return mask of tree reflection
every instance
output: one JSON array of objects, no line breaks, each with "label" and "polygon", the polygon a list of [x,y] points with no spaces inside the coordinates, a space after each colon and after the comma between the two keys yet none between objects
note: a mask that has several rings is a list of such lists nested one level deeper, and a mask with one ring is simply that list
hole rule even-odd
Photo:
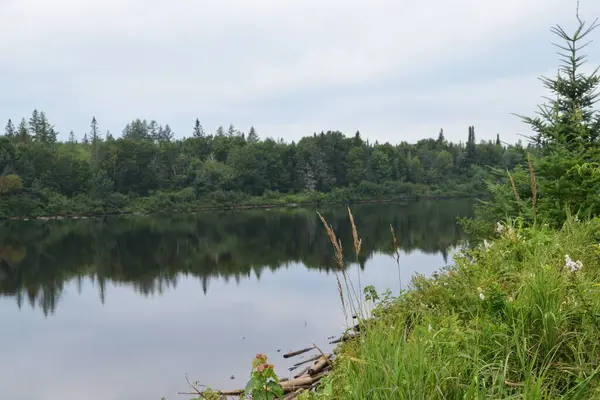
[{"label": "tree reflection", "polygon": [[[290,210],[259,210],[239,212],[208,213],[170,217],[127,217],[81,220],[20,222],[12,221],[0,224],[0,295],[14,296],[19,307],[25,302],[40,308],[46,315],[54,313],[64,286],[72,280],[76,280],[80,291],[82,278],[92,278],[99,289],[100,299],[104,303],[106,281],[131,285],[137,293],[147,296],[162,293],[177,286],[177,278],[182,275],[198,277],[205,294],[209,289],[211,279],[217,278],[239,282],[253,275],[259,279],[265,268],[273,271],[293,263],[302,263],[308,268],[329,272],[335,267],[329,241],[314,210],[294,209]],[[456,222],[457,216],[470,216],[472,203],[466,201],[416,202],[408,205],[388,204],[365,204],[352,207],[363,246],[359,262],[363,268],[366,262],[375,252],[392,253],[392,241],[389,228],[390,224],[394,227],[400,248],[405,252],[416,250],[432,254],[441,253],[447,260],[447,252],[465,236]],[[320,207],[321,211],[346,246],[353,242],[346,208],[338,207]],[[347,251],[345,255],[349,263],[355,261],[353,252]]]}]

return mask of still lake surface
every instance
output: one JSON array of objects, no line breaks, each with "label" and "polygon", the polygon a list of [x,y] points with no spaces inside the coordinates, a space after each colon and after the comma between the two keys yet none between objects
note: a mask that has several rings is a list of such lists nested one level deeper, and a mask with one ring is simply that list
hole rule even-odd
[{"label": "still lake surface", "polygon": [[[332,248],[314,209],[220,212],[168,217],[125,217],[66,221],[3,222],[0,227],[0,399],[25,400],[111,400],[186,399],[176,393],[188,390],[184,376],[226,390],[245,386],[252,359],[258,351],[267,354],[280,375],[289,375],[287,368],[301,358],[282,359],[282,353],[316,344],[330,350],[328,336],[337,336],[347,327],[336,288]],[[351,277],[365,285],[373,284],[379,291],[406,287],[415,273],[429,274],[447,264],[465,237],[455,218],[471,215],[472,201],[445,201],[399,204],[373,204],[352,206],[359,234],[363,240],[362,253],[358,264],[353,253],[351,230],[345,207],[319,208],[343,242]],[[401,250],[400,269],[393,258],[390,224],[395,228]]]}]

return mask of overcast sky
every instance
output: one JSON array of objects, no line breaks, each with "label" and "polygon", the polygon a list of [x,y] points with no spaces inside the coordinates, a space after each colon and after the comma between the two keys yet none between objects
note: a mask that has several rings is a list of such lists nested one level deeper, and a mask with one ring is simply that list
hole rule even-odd
[{"label": "overcast sky", "polygon": [[[199,118],[207,132],[214,132],[219,124],[246,131],[253,124],[261,136],[294,140],[313,132],[330,129],[352,134],[358,129],[368,139],[395,143],[436,136],[441,127],[449,140],[466,140],[469,125],[475,125],[477,139],[491,139],[499,132],[503,140],[513,142],[528,128],[510,113],[531,114],[545,92],[536,77],[544,74],[555,75],[557,60],[550,27],[558,23],[569,29],[574,26],[576,0],[366,0],[168,0],[0,0],[0,120],[27,118],[34,108],[44,110],[64,140],[72,128],[80,139],[95,115],[102,129],[119,136],[126,122],[136,118],[156,119],[161,124],[169,123],[178,137],[190,136],[195,118]],[[580,15],[589,22],[600,15],[600,0],[581,0]],[[589,47],[590,63],[600,62],[600,42]]]}]

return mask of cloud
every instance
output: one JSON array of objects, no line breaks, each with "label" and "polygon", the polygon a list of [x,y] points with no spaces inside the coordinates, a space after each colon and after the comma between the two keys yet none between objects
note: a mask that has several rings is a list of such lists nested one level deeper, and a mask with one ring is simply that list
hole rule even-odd
[{"label": "cloud", "polygon": [[[539,90],[526,92],[520,83],[555,66],[548,28],[557,22],[572,23],[574,3],[557,0],[502,1],[484,2],[473,0],[408,2],[398,0],[350,1],[325,1],[223,0],[219,1],[91,0],[84,2],[73,0],[5,0],[0,3],[0,88],[0,119],[18,119],[29,114],[33,108],[44,109],[64,136],[72,127],[81,137],[94,114],[104,128],[118,133],[129,120],[140,117],[171,124],[178,136],[189,135],[194,118],[199,117],[209,131],[231,122],[246,129],[253,123],[263,135],[292,139],[324,129],[364,130],[372,140],[391,140],[401,131],[412,141],[430,133],[421,115],[429,112],[436,126],[470,125],[476,120],[499,131],[512,130],[513,118],[503,111],[517,98],[535,102]],[[517,91],[491,101],[487,92],[483,102],[475,96],[509,75],[502,88]],[[455,118],[444,117],[442,100],[433,93],[456,90],[458,100],[450,103]],[[581,2],[584,16],[600,14],[600,4],[589,0]],[[498,107],[497,115],[482,106],[484,102]],[[349,113],[347,103],[356,103],[359,109]],[[460,100],[472,88],[471,99]],[[428,102],[413,101],[428,94]],[[403,104],[402,113],[391,105]]]}]

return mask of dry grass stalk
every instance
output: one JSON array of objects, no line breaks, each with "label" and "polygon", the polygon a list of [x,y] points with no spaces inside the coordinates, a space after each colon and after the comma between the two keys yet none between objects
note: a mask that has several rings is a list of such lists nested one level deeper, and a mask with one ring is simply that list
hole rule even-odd
[{"label": "dry grass stalk", "polygon": [[[331,243],[334,249],[334,256],[339,269],[344,274],[343,248],[340,240],[337,238],[333,229],[327,222],[323,216],[317,211],[317,214],[321,220],[326,230]],[[348,319],[347,311],[345,305],[345,301],[342,286],[338,274],[336,273],[337,286],[342,306],[342,309],[346,319]]]},{"label": "dry grass stalk", "polygon": [[507,172],[513,191],[513,193],[518,204],[520,201],[520,197],[519,197],[515,182],[511,174],[507,168]]},{"label": "dry grass stalk", "polygon": [[[345,283],[347,293],[346,296],[353,315],[360,315],[362,316],[360,303],[360,298],[356,292],[353,283],[348,277],[345,267],[343,256],[343,249],[341,241],[337,238],[333,229],[319,212],[316,212],[325,227],[331,243],[334,249],[336,263],[337,263],[339,271],[342,275]],[[342,302],[342,308],[347,321],[348,319],[348,315],[346,309],[346,304],[342,287],[339,277],[336,271],[336,276],[339,296]],[[358,245],[357,249],[360,250],[361,241],[359,240],[356,242]],[[358,240],[358,235],[356,232],[356,237]]]},{"label": "dry grass stalk", "polygon": [[532,211],[535,219],[536,209],[537,189],[535,172],[531,161],[530,153],[528,151],[527,156],[527,157],[530,175],[530,184],[532,195]]},{"label": "dry grass stalk", "polygon": [[334,256],[337,264],[340,270],[343,270],[344,266],[343,257],[343,249],[342,245],[341,240],[337,239],[332,227],[328,224],[324,217],[318,212],[317,213],[323,224],[326,230],[330,240],[334,249]]},{"label": "dry grass stalk", "polygon": [[354,246],[357,258],[358,260],[358,256],[360,252],[362,243],[362,239],[359,238],[354,219],[353,215],[351,211],[350,207],[348,207],[348,212],[351,224],[352,229],[353,241]]}]

